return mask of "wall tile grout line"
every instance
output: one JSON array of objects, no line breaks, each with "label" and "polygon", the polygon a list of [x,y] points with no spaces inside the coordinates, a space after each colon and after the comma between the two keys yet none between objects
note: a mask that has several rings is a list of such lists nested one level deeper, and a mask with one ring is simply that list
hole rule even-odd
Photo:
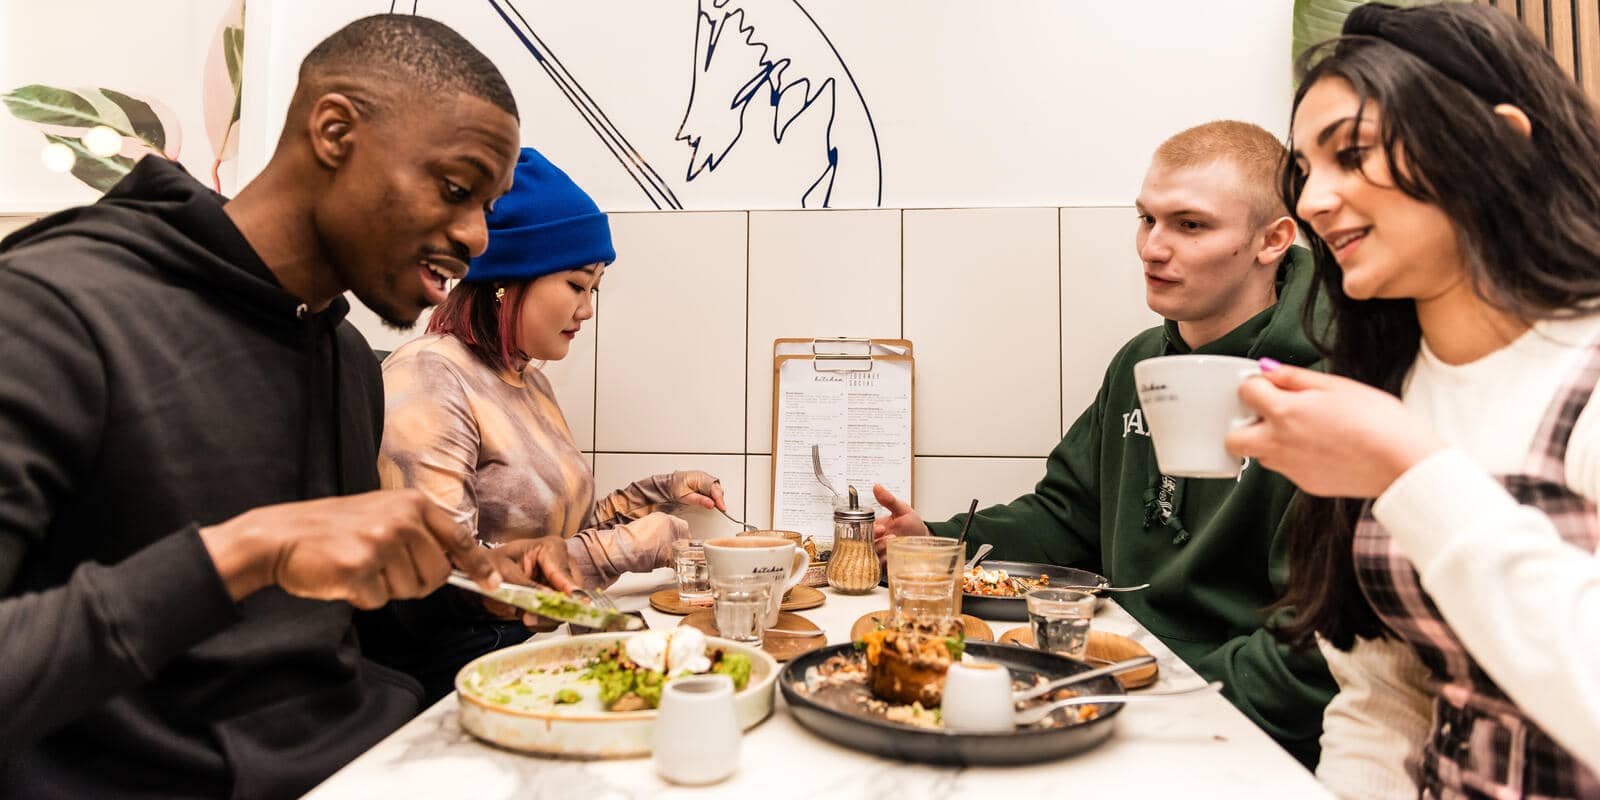
[{"label": "wall tile grout line", "polygon": [[1057,418],[1059,435],[1064,438],[1065,434],[1064,405],[1064,390],[1065,370],[1064,366],[1065,328],[1063,295],[1064,289],[1064,233],[1062,221],[1065,209],[1058,207],[1056,211],[1057,231],[1056,251],[1057,257],[1057,283],[1058,321],[1057,354],[1056,364],[1058,369],[1056,388],[1058,395],[1058,411]]},{"label": "wall tile grout line", "polygon": [[739,519],[748,519],[750,488],[749,455],[750,385],[749,353],[751,345],[750,316],[752,276],[752,220],[753,212],[746,211],[746,242],[745,265],[746,279],[744,313],[744,340],[745,344],[743,366],[744,423],[742,433],[745,453],[741,459],[741,480],[743,488],[741,495],[741,514]]}]

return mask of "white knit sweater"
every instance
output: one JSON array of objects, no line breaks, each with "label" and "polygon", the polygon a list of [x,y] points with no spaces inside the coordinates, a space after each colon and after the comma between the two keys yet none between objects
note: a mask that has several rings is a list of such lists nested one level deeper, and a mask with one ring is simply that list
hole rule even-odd
[{"label": "white knit sweater", "polygon": [[[1562,541],[1542,512],[1517,504],[1491,476],[1520,471],[1550,400],[1600,330],[1600,314],[1573,320],[1540,323],[1511,344],[1469,364],[1452,366],[1439,361],[1424,345],[1401,393],[1407,410],[1452,446],[1407,470],[1374,504],[1374,513],[1408,555],[1440,611],[1480,665],[1529,717],[1589,767],[1600,769],[1600,557]],[[1318,777],[1339,796],[1365,798],[1416,797],[1412,768],[1431,723],[1432,686],[1412,650],[1394,642],[1361,640],[1349,654],[1322,647],[1341,690],[1326,709]],[[1566,458],[1566,484],[1588,499],[1600,499],[1600,399],[1599,393],[1577,420]]]}]

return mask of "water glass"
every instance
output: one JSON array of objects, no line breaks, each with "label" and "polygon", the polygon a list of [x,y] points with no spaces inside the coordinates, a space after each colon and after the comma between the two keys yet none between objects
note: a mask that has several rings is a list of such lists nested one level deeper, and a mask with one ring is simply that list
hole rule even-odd
[{"label": "water glass", "polygon": [[711,579],[715,618],[719,635],[730,640],[760,645],[764,635],[766,614],[777,576],[770,574],[734,574],[715,577]]},{"label": "water glass", "polygon": [[912,536],[889,539],[886,557],[892,617],[901,621],[918,618],[949,619],[960,615],[962,547],[958,540],[929,536]]},{"label": "water glass", "polygon": [[671,545],[673,564],[677,577],[679,599],[682,603],[692,605],[707,605],[711,603],[712,595],[708,568],[702,542],[686,540],[674,540]]},{"label": "water glass", "polygon": [[1036,646],[1041,650],[1056,653],[1081,661],[1085,660],[1086,651],[1096,598],[1095,593],[1059,588],[1037,588],[1026,594],[1025,600]]}]

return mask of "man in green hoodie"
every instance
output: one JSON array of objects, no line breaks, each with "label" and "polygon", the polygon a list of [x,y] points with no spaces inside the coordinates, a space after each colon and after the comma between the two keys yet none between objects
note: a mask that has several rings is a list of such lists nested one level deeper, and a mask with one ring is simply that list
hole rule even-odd
[{"label": "man in green hoodie", "polygon": [[[1147,358],[1186,353],[1238,356],[1311,367],[1319,356],[1303,334],[1301,316],[1311,279],[1310,254],[1292,244],[1296,230],[1277,193],[1277,170],[1285,149],[1269,132],[1244,122],[1216,121],[1175,134],[1157,149],[1137,200],[1137,245],[1145,272],[1148,306],[1167,321],[1134,337],[1112,358],[1097,396],[1050,455],[1045,476],[1030,495],[976,512],[967,536],[969,544],[993,543],[993,558],[1076,566],[1102,573],[1116,585],[1152,584],[1145,591],[1118,595],[1118,602],[1207,680],[1223,680],[1230,701],[1310,768],[1316,764],[1323,709],[1337,688],[1316,651],[1292,652],[1276,642],[1260,610],[1280,597],[1287,579],[1285,510],[1296,489],[1282,476],[1249,463],[1237,479],[1183,479],[1160,474],[1135,389],[1132,365]],[[966,515],[925,525],[918,514],[880,486],[874,492],[890,515],[876,522],[879,545],[895,535],[956,536]]]}]

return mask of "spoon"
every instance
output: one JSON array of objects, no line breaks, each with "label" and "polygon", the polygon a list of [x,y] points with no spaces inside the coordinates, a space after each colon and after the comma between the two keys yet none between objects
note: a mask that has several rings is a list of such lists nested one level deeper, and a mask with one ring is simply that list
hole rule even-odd
[{"label": "spoon", "polygon": [[742,527],[744,531],[755,531],[760,530],[755,526],[734,518],[725,510],[718,509],[723,516],[730,521]]},{"label": "spoon", "polygon": [[1033,688],[1013,693],[1013,703],[1019,703],[1043,696],[1064,687],[1108,675],[1112,675],[1156,663],[1155,656],[1144,655],[1112,663],[1108,666],[1100,667],[1060,678]]},{"label": "spoon", "polygon": [[1099,592],[1111,593],[1139,591],[1148,588],[1152,584],[1144,583],[1139,585],[1124,587],[1098,586],[1053,586],[1049,588],[1060,588],[1094,593]]},{"label": "spoon", "polygon": [[1158,701],[1191,695],[1197,695],[1218,692],[1223,686],[1222,682],[1214,681],[1203,686],[1174,691],[1155,693],[1088,695],[1068,698],[1014,712],[1013,720],[1016,725],[1023,726],[1038,723],[1058,709],[1070,706],[1092,704],[1117,704]]},{"label": "spoon", "polygon": [[821,630],[801,630],[778,628],[767,628],[764,632],[799,637],[811,637],[824,636],[825,632]]},{"label": "spoon", "polygon": [[973,556],[965,564],[964,571],[969,572],[985,559],[989,553],[993,550],[993,545],[989,543],[982,543],[977,549]]},{"label": "spoon", "polygon": [[836,502],[840,495],[827,478],[823,470],[820,457],[820,449],[819,445],[813,444],[811,448],[811,454],[815,477],[819,484],[829,491]]}]

